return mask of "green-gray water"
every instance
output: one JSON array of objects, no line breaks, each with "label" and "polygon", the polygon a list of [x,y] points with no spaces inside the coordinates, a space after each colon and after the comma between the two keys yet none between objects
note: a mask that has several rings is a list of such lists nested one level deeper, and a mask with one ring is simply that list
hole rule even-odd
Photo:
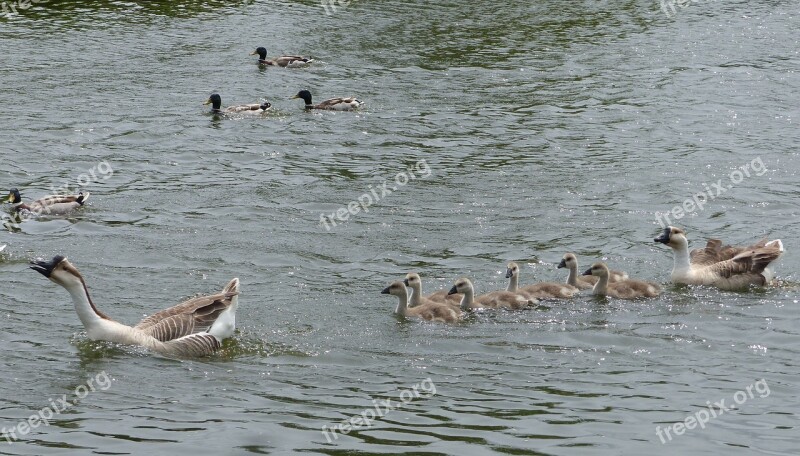
[{"label": "green-gray water", "polygon": [[[10,445],[0,440],[0,455],[119,454],[366,454],[473,455],[492,454],[605,455],[745,454],[794,455],[800,453],[797,273],[800,50],[796,2],[692,1],[668,18],[656,1],[352,2],[328,15],[319,2],[178,2],[43,2],[0,21],[0,145],[0,191],[19,186],[28,200],[74,184],[94,169],[89,206],[74,216],[27,221],[0,236],[7,248],[0,258],[0,344],[0,426],[13,427],[66,393],[72,402],[76,388],[104,372],[113,380]],[[482,314],[455,326],[400,321],[392,315],[396,299],[378,294],[389,282],[417,270],[429,292],[448,287],[459,276],[470,276],[479,292],[503,288],[506,262],[516,260],[523,268],[522,282],[565,279],[555,266],[566,251],[578,252],[584,268],[597,259],[666,288],[661,297],[644,301],[599,301],[585,296],[525,312]],[[216,292],[233,276],[242,282],[237,334],[218,356],[183,362],[87,339],[65,290],[27,268],[29,259],[64,254],[81,270],[99,308],[126,324],[197,293]],[[674,223],[686,229],[695,248],[714,235],[740,245],[766,236],[782,239],[788,251],[775,267],[784,287],[740,293],[668,285],[672,253],[651,241],[660,229],[655,217],[720,181],[726,191]],[[428,380],[437,389],[328,444],[322,431]],[[329,231],[319,221],[422,161],[430,170]],[[662,444],[657,432],[749,387],[754,394],[733,410]],[[367,104],[359,113],[306,113],[292,95],[308,87],[318,99],[355,94]],[[270,100],[274,112],[262,118],[214,118],[202,104],[211,92],[220,92],[224,105]],[[301,52],[317,59],[308,69],[259,68],[249,53],[262,44],[273,55]],[[764,163],[734,186],[730,174],[744,165]],[[98,175],[102,162],[114,173]]]}]

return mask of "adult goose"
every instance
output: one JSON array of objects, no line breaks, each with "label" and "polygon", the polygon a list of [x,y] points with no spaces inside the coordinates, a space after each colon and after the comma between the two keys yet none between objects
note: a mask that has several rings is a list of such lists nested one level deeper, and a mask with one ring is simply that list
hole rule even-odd
[{"label": "adult goose", "polygon": [[460,294],[448,295],[448,290],[441,290],[426,296],[422,295],[421,277],[416,273],[407,273],[403,283],[413,291],[409,298],[409,307],[414,307],[432,302],[437,303],[446,303],[458,307],[462,297]]},{"label": "adult goose", "polygon": [[450,295],[458,293],[463,295],[460,306],[461,310],[466,311],[484,308],[522,309],[538,303],[537,299],[531,298],[517,293],[505,291],[497,291],[491,292],[475,297],[474,294],[474,288],[470,280],[466,278],[459,278],[449,292]]},{"label": "adult goose", "polygon": [[773,280],[773,273],[768,267],[770,263],[778,259],[785,250],[780,239],[769,241],[763,240],[749,247],[722,246],[721,240],[711,239],[704,249],[697,249],[689,252],[687,239],[685,231],[676,227],[669,226],[653,241],[667,245],[672,248],[674,261],[671,277],[672,282],[682,284],[707,285],[714,286],[723,290],[738,290],[747,288],[752,285],[766,286]]},{"label": "adult goose", "polygon": [[196,297],[145,318],[135,326],[131,327],[115,321],[97,308],[91,299],[85,281],[77,269],[64,256],[56,256],[50,261],[33,261],[31,268],[65,288],[71,295],[75,309],[90,339],[108,341],[122,344],[142,346],[165,355],[185,357],[192,357],[208,355],[219,349],[223,340],[233,335],[235,328],[235,313],[238,305],[239,281],[236,277],[226,285],[221,292],[213,295]]},{"label": "adult goose", "polygon": [[405,284],[399,281],[394,281],[380,293],[397,296],[399,300],[395,313],[406,318],[417,318],[429,321],[433,321],[449,323],[455,322],[461,319],[459,310],[445,303],[428,302],[415,307],[408,307],[408,296]]},{"label": "adult goose", "polygon": [[[578,273],[579,265],[577,257],[572,253],[566,253],[556,268],[568,268],[569,272],[566,283],[581,290],[590,289],[596,284],[599,278],[595,276],[583,276]],[[628,274],[624,272],[611,270],[608,281],[613,282],[624,280],[628,278]]]},{"label": "adult goose", "polygon": [[620,299],[633,299],[645,297],[657,297],[660,293],[660,287],[653,283],[637,280],[627,279],[613,283],[609,281],[610,271],[605,263],[599,262],[594,264],[583,273],[587,276],[590,275],[598,277],[598,282],[594,285],[592,293],[597,296],[608,296]]},{"label": "adult goose", "polygon": [[529,297],[540,299],[571,298],[578,290],[577,288],[568,284],[549,282],[542,282],[522,287],[518,286],[519,281],[520,267],[514,262],[510,262],[507,266],[506,277],[509,281],[506,291],[523,295]]}]

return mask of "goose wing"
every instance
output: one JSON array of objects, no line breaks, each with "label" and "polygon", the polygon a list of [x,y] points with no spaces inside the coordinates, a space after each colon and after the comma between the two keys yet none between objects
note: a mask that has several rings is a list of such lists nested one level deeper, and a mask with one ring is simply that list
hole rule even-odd
[{"label": "goose wing", "polygon": [[718,262],[703,269],[704,272],[708,272],[720,277],[729,279],[738,275],[743,275],[750,274],[760,276],[763,286],[765,279],[762,274],[764,270],[769,264],[780,256],[782,252],[778,247],[774,246],[762,247],[756,249],[743,251],[732,258],[724,261]]},{"label": "goose wing", "polygon": [[221,347],[221,341],[211,334],[205,333],[198,333],[181,337],[175,340],[165,342],[163,347],[163,352],[170,355],[185,357],[198,357],[210,355]]}]

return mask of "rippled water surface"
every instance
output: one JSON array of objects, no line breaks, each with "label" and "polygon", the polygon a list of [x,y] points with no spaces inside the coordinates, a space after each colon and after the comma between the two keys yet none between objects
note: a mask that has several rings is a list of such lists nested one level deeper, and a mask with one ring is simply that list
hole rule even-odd
[{"label": "rippled water surface", "polygon": [[[800,55],[797,2],[693,2],[666,15],[656,1],[352,2],[327,15],[319,2],[177,2],[41,2],[0,20],[0,148],[0,189],[18,187],[28,199],[88,182],[89,205],[73,217],[30,220],[1,232],[0,286],[0,425],[11,428],[64,395],[74,405],[12,443],[0,439],[0,454],[389,454],[456,455],[475,454],[607,455],[743,454],[798,455],[800,451],[797,283]],[[479,293],[505,287],[505,263],[520,263],[524,282],[565,279],[555,266],[566,251],[577,252],[585,266],[598,259],[665,287],[662,297],[641,301],[597,300],[587,295],[521,312],[483,313],[454,326],[400,320],[391,313],[397,302],[379,291],[411,270],[421,274],[429,291],[450,287],[456,277],[471,276]],[[137,349],[89,341],[64,290],[27,268],[29,259],[64,254],[82,271],[98,307],[127,324],[195,294],[218,291],[233,276],[242,281],[237,335],[213,358],[175,361]],[[672,254],[651,241],[661,228],[654,217],[710,187],[715,198],[676,221],[699,247],[710,236],[740,245],[766,236],[782,239],[788,250],[775,267],[783,286],[737,293],[668,284]],[[303,88],[319,98],[356,95],[367,103],[359,113],[303,112],[301,101],[288,99]],[[274,110],[264,117],[214,118],[201,103],[218,91],[226,105],[270,100]],[[317,61],[307,69],[259,68],[248,54],[260,44],[278,53],[309,53]],[[749,387],[752,394],[735,408],[677,436],[672,426],[724,399],[727,407]],[[401,406],[346,435],[321,433],[388,400]],[[374,205],[327,229],[321,220],[375,189]],[[113,381],[77,400],[75,390],[104,373]],[[663,444],[656,431],[673,430]],[[749,177],[734,172],[748,164]]]}]

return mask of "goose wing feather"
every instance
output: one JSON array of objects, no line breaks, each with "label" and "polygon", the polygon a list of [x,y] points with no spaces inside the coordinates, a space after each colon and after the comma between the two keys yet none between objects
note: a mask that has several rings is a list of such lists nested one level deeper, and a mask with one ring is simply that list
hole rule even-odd
[{"label": "goose wing feather", "polygon": [[221,347],[221,343],[217,338],[210,334],[206,333],[197,333],[184,336],[177,339],[165,342],[163,352],[166,354],[187,357],[200,357],[209,355],[213,353]]}]

